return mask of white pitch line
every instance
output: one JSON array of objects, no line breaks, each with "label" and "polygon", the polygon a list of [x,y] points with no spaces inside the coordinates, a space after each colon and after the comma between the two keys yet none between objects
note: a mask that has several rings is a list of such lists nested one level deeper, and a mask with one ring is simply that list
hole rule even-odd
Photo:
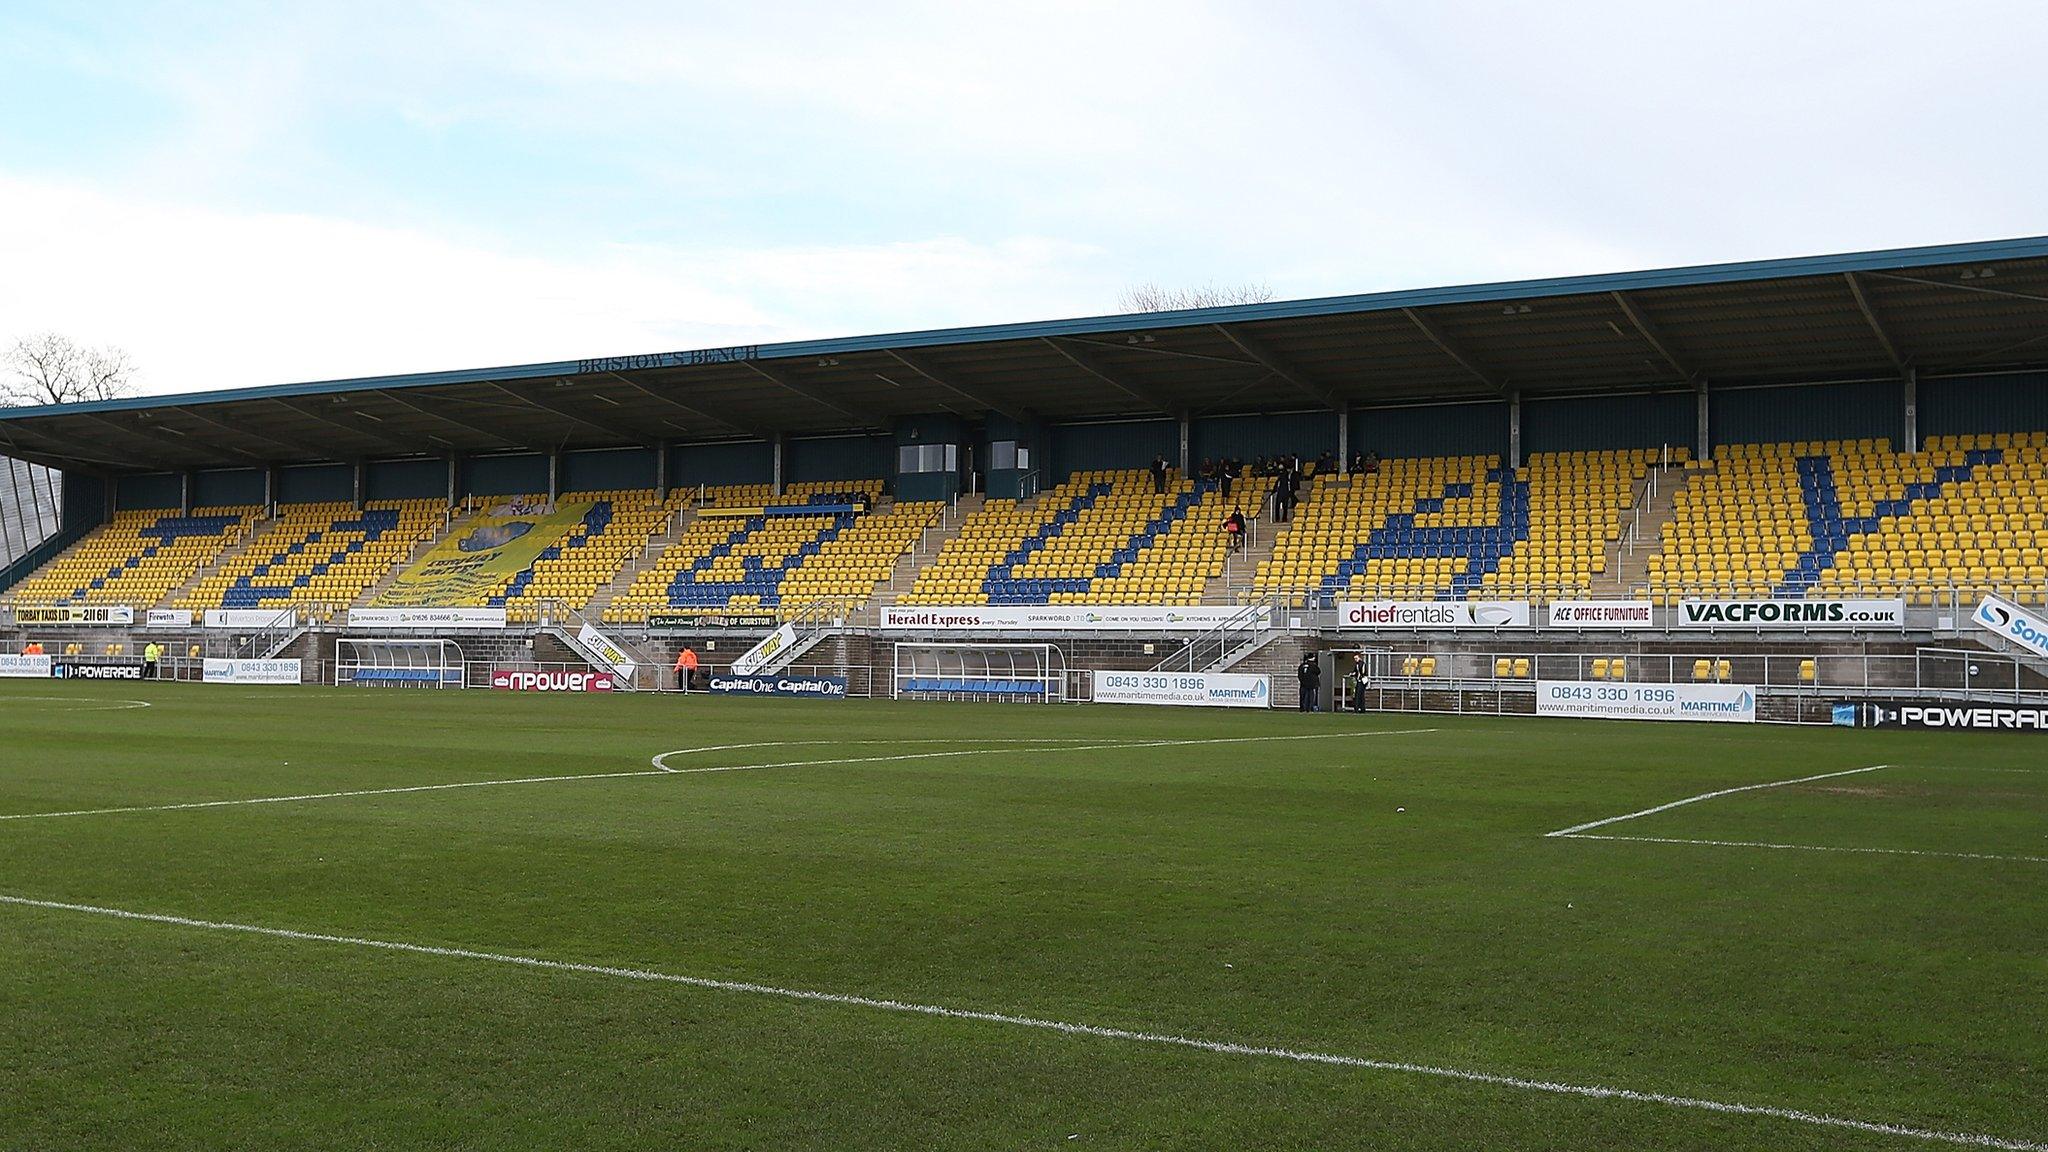
[{"label": "white pitch line", "polygon": [[189,810],[251,805],[273,804],[523,784],[545,783],[597,779],[612,779],[661,775],[660,770],[650,770],[574,775],[557,775],[355,790],[308,794],[82,810],[8,814],[0,814],[0,821],[9,821],[133,813]]},{"label": "white pitch line", "polygon": [[0,705],[17,702],[68,703],[81,706],[53,710],[65,712],[90,712],[114,710],[132,710],[152,707],[151,702],[138,700],[118,699],[104,700],[79,696],[28,696],[0,695]]},{"label": "white pitch line", "polygon": [[[779,762],[698,769],[675,769],[663,763],[666,757],[734,749],[852,743],[901,744],[928,742],[914,739],[910,740],[768,742],[676,750],[654,757],[654,768],[632,771],[538,776],[263,797],[28,813],[0,814],[0,822],[105,815],[209,809],[519,785],[628,778],[716,771],[732,771],[812,765],[880,762],[942,756],[989,755],[1016,751],[1015,747],[988,748],[884,757]],[[1034,738],[1020,743],[1053,745],[1043,751],[1056,752],[1279,740],[1320,739],[1415,732],[1436,732],[1436,728],[1298,736],[1249,737],[1218,740],[1143,742],[1072,746],[1065,743],[1067,738]],[[973,738],[931,741],[945,743],[970,742]]]},{"label": "white pitch line", "polygon": [[1000,1025],[1235,1056],[1275,1059],[1299,1063],[1416,1075],[1545,1094],[1649,1104],[1675,1108],[1763,1118],[1815,1126],[2009,1152],[2048,1152],[2048,1143],[1863,1120],[1766,1105],[1756,1105],[1622,1088],[1541,1080],[1487,1072],[1103,1026],[1002,1013],[628,968],[548,960],[534,957],[223,922],[0,894],[0,903],[28,908],[77,913],[186,928],[483,962],[554,972],[583,974],[798,1001]]},{"label": "white pitch line", "polygon": [[[915,760],[1015,753],[1015,748],[983,748],[872,757],[820,759],[682,769],[668,768],[664,762],[667,757],[697,751],[689,749],[659,754],[652,762],[664,771],[676,774],[692,774],[745,771],[780,768],[899,762]],[[1432,733],[1440,730],[1433,728],[1422,728],[1299,735],[1152,741],[1126,741],[1097,744],[1066,745],[1044,748],[1042,752],[1050,754],[1087,751],[1218,745],[1225,744],[1354,738],[1370,736]],[[830,743],[812,741],[804,744]],[[893,741],[876,741],[880,743],[898,743]]]},{"label": "white pitch line", "polygon": [[1560,838],[1607,841],[1822,852],[1861,854],[1917,856],[1975,860],[2021,862],[2048,864],[2048,857],[1890,848],[1811,845],[1780,843],[1615,835],[1595,833],[1567,833]]},{"label": "white pitch line", "polygon": [[653,758],[653,765],[665,772],[678,773],[686,771],[667,767],[662,761],[669,756],[731,750],[741,750],[773,747],[871,745],[891,745],[951,743],[1013,744],[1020,745],[1074,743],[1084,742],[1086,738],[936,738],[783,741],[743,743],[684,749],[660,754]]},{"label": "white pitch line", "polygon": [[1881,764],[1859,768],[1818,774],[1798,778],[1746,785],[1714,791],[1686,798],[1638,811],[1585,823],[1543,834],[1547,837],[1568,837],[1596,828],[1653,815],[1681,807],[1725,796],[1752,791],[1778,788],[1821,780],[1871,772],[1890,767]]}]

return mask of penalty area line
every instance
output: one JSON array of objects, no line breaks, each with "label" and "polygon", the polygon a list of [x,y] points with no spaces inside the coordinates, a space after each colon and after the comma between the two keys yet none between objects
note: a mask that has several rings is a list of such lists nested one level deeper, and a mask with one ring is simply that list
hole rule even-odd
[{"label": "penalty area line", "polygon": [[1681,845],[1877,855],[1891,855],[2048,864],[2048,857],[1894,848],[1814,845],[1781,843],[1581,833],[1557,834],[1551,836],[1571,839]]},{"label": "penalty area line", "polygon": [[1521,1091],[1769,1119],[1818,1127],[2009,1152],[2048,1152],[2048,1143],[1973,1133],[1916,1127],[1775,1106],[1750,1104],[1607,1086],[1543,1080],[1489,1072],[1105,1026],[1005,1013],[630,968],[541,959],[536,957],[216,921],[0,894],[0,903],[23,908],[72,913],[191,929],[504,965],[551,972],[581,974],[802,1002],[965,1021],[1223,1055],[1428,1077]]},{"label": "penalty area line", "polygon": [[[1092,744],[1061,743],[1028,749],[1043,754],[1271,742],[1344,739],[1376,736],[1433,733],[1440,730],[1435,728],[1417,728],[1316,734],[1144,741],[1131,740]],[[1023,749],[1015,747],[992,747],[903,754],[884,756],[805,760],[681,769],[669,767],[665,762],[668,757],[704,751],[700,749],[685,749],[656,755],[651,762],[662,771],[677,774],[697,774],[815,766],[838,766],[1015,753]],[[755,747],[792,746],[796,744],[837,744],[850,742],[807,741],[759,745]],[[873,741],[886,744],[911,743],[915,741]],[[969,738],[959,741],[939,741],[990,743]]]},{"label": "penalty area line", "polygon": [[1783,780],[1759,783],[1717,790],[1685,798],[1638,811],[1588,822],[1543,834],[1547,838],[1575,836],[1593,829],[1649,816],[1709,800],[1741,793],[1778,788],[1816,781],[1872,772],[1890,767],[1886,763],[1858,768],[1824,773]]}]

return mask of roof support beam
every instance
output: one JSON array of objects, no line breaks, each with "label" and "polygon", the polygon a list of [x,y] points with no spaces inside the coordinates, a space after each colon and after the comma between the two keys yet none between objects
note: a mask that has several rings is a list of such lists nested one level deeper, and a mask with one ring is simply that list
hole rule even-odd
[{"label": "roof support beam", "polygon": [[1041,337],[1044,344],[1084,371],[1130,397],[1160,412],[1170,414],[1178,413],[1184,406],[1175,404],[1144,386],[1129,380],[1103,363],[1093,353],[1071,342]]},{"label": "roof support beam", "polygon": [[758,361],[748,360],[739,362],[762,377],[792,393],[828,408],[867,427],[874,426],[876,414],[858,412],[831,398],[815,388],[792,379],[786,371],[779,369],[770,369]]},{"label": "roof support beam", "polygon": [[[0,444],[5,446],[6,454],[14,458],[61,468],[70,465],[83,466],[85,470],[103,469],[125,471],[138,470],[133,462],[92,456],[75,451],[66,441],[29,426],[0,421]],[[24,442],[23,437],[31,437],[54,448],[40,448]]]},{"label": "roof support beam", "polygon": [[1697,374],[1675,352],[1671,344],[1661,331],[1624,292],[1616,291],[1609,294],[1611,298],[1636,331],[1668,366],[1683,380],[1692,380]]},{"label": "roof support beam", "polygon": [[646,428],[617,424],[577,411],[573,407],[559,404],[534,396],[522,394],[502,384],[493,384],[494,388],[519,403],[555,415],[613,437],[618,437],[626,443],[654,447],[659,445],[660,437]]},{"label": "roof support beam", "polygon": [[734,431],[764,439],[770,439],[772,434],[766,430],[735,422],[729,418],[721,417],[677,400],[673,397],[642,382],[609,370],[604,374],[680,413],[692,421],[703,421]]},{"label": "roof support beam", "polygon": [[538,451],[537,447],[524,444],[507,436],[501,431],[440,410],[413,397],[403,396],[391,391],[378,391],[376,395],[408,409],[455,428],[479,435],[497,444],[509,447],[523,447]]},{"label": "roof support beam", "polygon": [[1428,339],[1463,369],[1498,393],[1505,395],[1507,391],[1504,382],[1482,367],[1414,308],[1402,308],[1402,312]]},{"label": "roof support beam", "polygon": [[1021,423],[1031,423],[1033,418],[1028,409],[993,396],[961,382],[950,373],[935,366],[927,358],[896,350],[886,350],[886,354],[924,378],[967,401]]},{"label": "roof support beam", "polygon": [[331,447],[300,440],[286,434],[258,432],[215,417],[194,406],[184,406],[173,410],[219,429],[254,440],[284,444],[301,453],[318,457],[332,452]]},{"label": "roof support beam", "polygon": [[1901,353],[1879,317],[1857,275],[1852,272],[1844,272],[1844,278],[1857,306],[1885,354],[1902,377],[1910,371],[1910,360]]},{"label": "roof support beam", "polygon": [[[85,418],[134,440],[149,445],[160,453],[165,444],[187,439],[185,432],[160,426],[145,429],[132,427],[99,413],[81,413]],[[233,464],[237,459],[249,462],[260,462],[259,458],[244,451],[220,445],[209,445],[216,450],[210,454],[196,448],[193,453],[201,464]],[[178,467],[192,467],[190,463]]]},{"label": "roof support beam", "polygon": [[[320,411],[318,405],[292,399],[272,397],[272,402],[303,416],[331,426],[388,449],[407,454],[439,455],[440,449],[405,438],[397,437],[370,427],[340,419],[337,415]],[[361,452],[352,450],[344,452],[328,452],[329,456],[359,457]],[[374,422],[376,417],[368,417]]]},{"label": "roof support beam", "polygon": [[1310,376],[1261,338],[1246,332],[1218,324],[1213,327],[1241,351],[1297,390],[1334,410],[1343,411],[1349,406],[1332,388]]}]

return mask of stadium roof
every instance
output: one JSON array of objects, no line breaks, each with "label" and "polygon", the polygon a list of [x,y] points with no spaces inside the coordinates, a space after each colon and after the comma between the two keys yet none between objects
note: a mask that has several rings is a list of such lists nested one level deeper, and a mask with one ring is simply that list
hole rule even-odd
[{"label": "stadium roof", "polygon": [[2048,236],[1978,243],[1262,303],[1233,307],[974,327],[297,384],[0,411],[0,453],[51,465],[102,471],[154,471],[412,455],[471,454],[883,430],[899,417],[939,412],[1050,421],[1145,415],[1231,413],[1696,387],[1953,374],[2048,366]]}]

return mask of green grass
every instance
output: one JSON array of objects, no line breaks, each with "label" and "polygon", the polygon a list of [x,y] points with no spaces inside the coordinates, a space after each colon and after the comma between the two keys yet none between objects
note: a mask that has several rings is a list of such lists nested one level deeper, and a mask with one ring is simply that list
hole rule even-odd
[{"label": "green grass", "polygon": [[[677,757],[676,768],[892,756],[1038,737],[1110,743],[1438,729],[1428,733],[1087,751],[1017,746],[982,755],[416,792],[278,804],[0,821],[0,894],[184,917],[673,973],[1765,1106],[2042,1143],[2048,1132],[2048,864],[1544,838],[1545,832],[1722,788],[1882,763],[1884,771],[1712,800],[1599,831],[1652,836],[2048,857],[2048,744],[2030,737],[1399,716],[1347,717],[1185,711],[5,682],[0,685],[0,814],[147,805],[546,775],[632,772],[665,750],[766,741],[820,743]],[[0,1145],[9,1148],[861,1148],[1888,1149],[1940,1145],[1786,1121],[1210,1052],[681,986],[0,905]],[[155,706],[114,712],[83,707],[126,697]]]}]

